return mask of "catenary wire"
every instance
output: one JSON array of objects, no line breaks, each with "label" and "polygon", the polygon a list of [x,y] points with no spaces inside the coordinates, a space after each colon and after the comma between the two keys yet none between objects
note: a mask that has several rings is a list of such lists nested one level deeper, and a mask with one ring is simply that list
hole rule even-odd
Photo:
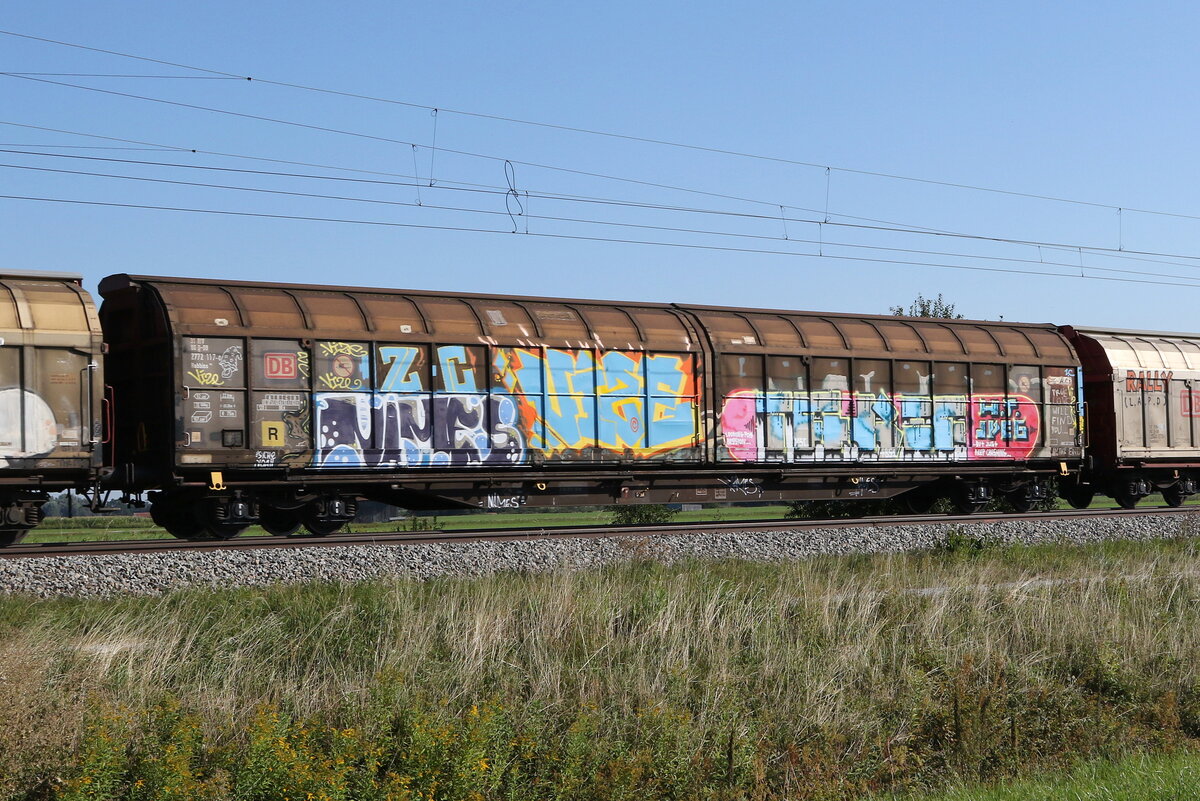
[{"label": "catenary wire", "polygon": [[170,75],[127,74],[105,73],[84,73],[48,72],[1,71],[14,76],[57,77],[111,78],[165,79],[186,80],[239,80],[235,78],[216,76]]},{"label": "catenary wire", "polygon": [[[331,200],[496,216],[510,216],[507,211],[357,197],[176,180],[0,163],[2,168],[106,178],[180,186],[247,192],[312,199]],[[1076,269],[1078,264],[1012,257],[917,249],[824,240],[820,241],[793,237],[785,241],[801,244],[820,244],[830,247],[930,256],[939,256],[1005,263],[1031,264]],[[604,226],[661,232],[767,241],[779,241],[779,237],[741,232],[654,225],[564,216],[521,214],[524,219]],[[1193,278],[1176,274],[1112,268],[1093,265],[1085,269],[1114,273],[1173,278],[1190,281],[1200,281],[1200,277]],[[407,186],[420,187],[420,180]],[[508,193],[498,191],[489,194],[504,195]]]},{"label": "catenary wire", "polygon": [[7,148],[17,147],[26,148],[45,148],[69,150],[89,150],[122,151],[163,152],[174,152],[176,148],[158,147],[107,146],[87,145],[67,145],[43,143],[6,143],[0,142],[0,147]]},{"label": "catenary wire", "polygon": [[[1069,245],[991,237],[993,241],[1073,252],[1081,248],[1095,254],[1113,258],[1188,266],[1177,262],[1159,260],[1150,257],[1156,255],[1181,259],[1195,259],[1200,257],[1183,254],[1171,254],[1148,252],[1136,255],[1136,251],[1089,246]],[[178,146],[160,145],[164,149],[216,156],[358,173],[406,178],[415,177],[397,173],[363,169],[196,149]],[[743,212],[700,209],[671,205],[640,203],[560,193],[543,192],[543,196],[659,209],[711,214],[754,216]],[[882,224],[903,233],[921,234],[925,233],[968,237],[977,236],[959,232],[842,213],[833,213],[834,217]],[[157,144],[94,134],[5,121],[0,124],[57,132],[71,135],[142,144]],[[444,184],[502,190],[500,186],[439,179],[440,188],[446,188]],[[819,214],[818,210],[780,203],[785,208]],[[779,207],[775,204],[756,200],[752,202]],[[794,222],[812,223],[808,220],[790,219]],[[679,191],[700,191],[679,187]],[[176,165],[182,167],[193,167],[196,165]],[[827,220],[823,223],[833,225],[833,221]],[[779,219],[772,214],[770,219]],[[757,215],[763,220],[767,216]],[[206,169],[223,169],[211,167]]]},{"label": "catenary wire", "polygon": [[449,108],[289,82],[266,79],[159,59],[0,29],[0,34],[72,48],[206,73],[213,76],[256,82],[263,84],[437,112],[623,140],[810,168],[910,182],[1111,210],[1195,220],[1200,220],[1200,215],[1195,215],[1095,202],[1043,194],[1010,190],[854,168],[829,165],[806,161],[620,133]]},{"label": "catenary wire", "polygon": [[[395,138],[236,111],[96,87],[0,72],[3,76],[131,99],[263,122],[336,135],[340,135],[409,147],[420,147],[432,150],[432,146]],[[767,206],[777,208],[780,203],[724,193],[714,192],[548,164],[443,147],[435,148],[445,153],[502,163],[508,163],[580,176],[641,186]]]},{"label": "catenary wire", "polygon": [[934,262],[825,254],[811,254],[788,251],[733,247],[693,243],[668,242],[541,232],[514,233],[509,229],[495,229],[314,216],[197,208],[19,195],[0,194],[0,199],[69,204],[102,207],[168,211],[198,214],[346,224],[368,226],[524,236],[528,237],[653,246],[712,251],[825,259],[916,267],[923,267],[1030,276],[1040,276],[1151,285],[1190,287],[1200,286],[1186,281],[1163,281],[1042,271],[1035,271],[973,265],[950,265]]},{"label": "catenary wire", "polygon": [[[1175,266],[1195,268],[1199,265],[1184,262],[1160,261],[1148,257],[1157,256],[1179,259],[1198,259],[1200,256],[1166,253],[1133,251],[1067,243],[1056,243],[983,236],[958,232],[949,232],[885,225],[876,226],[794,217],[783,217],[789,222],[920,236],[940,236],[998,244],[1039,247],[1072,253],[1083,250],[1093,255],[1130,260],[1169,264]],[[160,162],[73,155],[37,153],[28,151],[0,151],[20,154],[92,161],[98,161],[248,174],[412,187],[413,183],[274,172],[199,165],[167,164]],[[681,212],[743,218],[767,222],[780,221],[779,215],[761,215],[749,213],[630,202],[606,199],[536,193],[532,195],[541,199],[620,206],[674,212]],[[434,186],[449,191],[464,191],[491,194],[508,194],[503,187],[485,187],[480,188],[446,187]],[[1032,263],[1061,264],[1056,262],[1005,258],[1005,260]],[[414,175],[392,174],[398,177],[420,180]],[[966,257],[973,257],[969,254],[947,254]],[[929,254],[936,251],[915,251]]]},{"label": "catenary wire", "polygon": [[[807,211],[814,210],[751,198],[586,171],[453,149],[441,148],[445,152],[487,160],[503,162],[637,185],[768,206],[772,208],[784,207]],[[23,78],[67,87],[176,106],[314,130],[416,147],[429,147],[403,140],[256,115],[109,90],[35,78]],[[1011,238],[950,232],[922,227],[920,231],[932,236],[946,236],[983,241],[1068,250],[1085,248],[1091,252],[1102,253],[1113,252],[1133,255],[1191,259],[1200,257],[1162,252],[1064,244]],[[874,230],[910,233],[920,233],[913,228],[902,230],[894,226],[876,226]],[[851,225],[827,220],[821,224],[836,225]],[[869,229],[873,226],[855,226]]]}]

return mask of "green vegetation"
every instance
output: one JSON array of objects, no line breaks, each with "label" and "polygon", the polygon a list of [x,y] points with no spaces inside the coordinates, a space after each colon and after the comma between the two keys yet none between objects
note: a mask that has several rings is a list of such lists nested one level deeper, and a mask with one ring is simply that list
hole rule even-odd
[{"label": "green vegetation", "polygon": [[[1117,801],[1192,801],[1200,795],[1196,776],[1200,769],[1200,755],[1185,752],[1161,756],[1138,755],[1115,762],[1093,762],[1083,765],[1065,777],[1026,781],[999,787],[965,787],[934,794],[903,797],[903,801]],[[899,796],[880,796],[876,801],[898,801]]]},{"label": "green vegetation", "polygon": [[934,318],[960,319],[964,316],[955,311],[955,304],[945,301],[940,292],[935,299],[925,297],[919,292],[916,298],[907,308],[903,306],[895,306],[889,307],[889,313],[895,316]]},{"label": "green vegetation", "polygon": [[634,504],[630,505],[622,505],[614,507],[610,519],[612,524],[620,526],[648,524],[659,524],[671,522],[679,514],[676,510],[660,504]]},{"label": "green vegetation", "polygon": [[1081,762],[1192,748],[1200,735],[1200,551],[1184,521],[1178,539],[1152,543],[1118,542],[1084,548],[1011,548],[961,537],[929,553],[826,558],[776,565],[729,562],[666,566],[648,560],[646,543],[631,544],[633,563],[598,571],[413,582],[403,580],[175,593],[160,599],[66,600],[0,599],[0,798],[682,799],[854,799],[870,794],[915,793],[1061,771]]},{"label": "green vegetation", "polygon": [[[552,527],[622,524],[616,515],[641,515],[644,508],[674,510],[656,505],[629,505],[615,508],[607,507],[533,510],[522,512],[480,512],[460,514],[434,513],[381,523],[352,523],[348,530],[360,533],[385,533],[411,531],[495,528]],[[675,512],[669,517],[653,517],[629,522],[672,522],[676,523],[795,519],[832,519],[908,513],[897,501],[812,501],[787,504],[713,507]],[[28,535],[24,542],[104,541],[165,538],[169,536],[146,516],[93,516],[71,518],[51,517]],[[1096,508],[1115,508],[1116,503],[1106,497],[1097,497],[1092,506]],[[1139,505],[1148,509],[1162,506],[1159,496],[1150,496]],[[253,525],[242,536],[266,536],[261,528]],[[934,514],[952,511],[949,502],[940,501]],[[995,500],[988,511],[1003,511],[1007,508],[1002,500]],[[1069,508],[1065,502],[1056,499],[1050,508]],[[1186,505],[1200,505],[1200,496],[1187,500]]]},{"label": "green vegetation", "polygon": [[[614,513],[612,506],[561,510],[551,509],[523,512],[484,512],[460,514],[433,513],[382,523],[352,523],[349,530],[360,533],[379,533],[434,530],[455,530],[488,528],[563,527],[613,524]],[[49,518],[25,538],[24,542],[100,541],[163,538],[170,537],[147,517],[123,516],[96,516],[71,518]],[[733,506],[674,512],[667,520],[674,522],[696,522],[782,519],[788,507],[779,504],[758,506]],[[258,526],[248,528],[243,536],[265,536],[265,532]],[[639,509],[641,505],[618,508]],[[666,522],[656,519],[640,522]]]}]

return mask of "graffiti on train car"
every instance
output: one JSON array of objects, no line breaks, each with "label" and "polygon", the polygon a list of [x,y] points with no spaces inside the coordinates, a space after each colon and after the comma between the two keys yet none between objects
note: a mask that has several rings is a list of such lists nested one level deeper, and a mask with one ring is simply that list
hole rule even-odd
[{"label": "graffiti on train car", "polygon": [[184,358],[185,376],[201,387],[211,387],[236,386],[242,383],[243,347],[233,340],[223,339],[191,337],[185,339]]},{"label": "graffiti on train car", "polygon": [[531,447],[553,457],[595,449],[645,460],[697,445],[697,404],[694,359],[693,355],[615,351],[602,352],[597,359],[591,350],[546,349],[544,357],[540,351],[518,348],[497,348],[493,362],[494,392],[510,393],[519,410],[519,424]]},{"label": "graffiti on train car", "polygon": [[783,461],[843,458],[878,460],[913,458],[950,459],[1025,459],[1038,443],[1041,424],[1039,405],[1026,396],[976,395],[969,399],[961,395],[917,396],[893,395],[883,392],[851,394],[840,390],[825,390],[810,392],[765,392],[739,389],[726,396],[720,419],[721,443],[731,459],[738,461]]},{"label": "graffiti on train car", "polygon": [[[439,346],[428,353],[422,346],[382,345],[377,348],[379,378],[376,392],[319,392],[314,396],[315,464],[322,467],[358,467],[523,464],[539,459],[577,459],[605,452],[636,459],[654,459],[682,451],[694,454],[698,433],[694,356],[687,354],[520,348],[494,348],[490,364],[479,346]],[[366,351],[340,354],[354,358],[353,376],[367,376]],[[318,377],[325,375],[318,355]]]},{"label": "graffiti on train car", "polygon": [[385,393],[318,393],[315,397],[317,442],[316,463],[322,467],[366,467],[371,468],[518,464],[525,460],[525,441],[515,426],[516,410],[510,398],[467,394],[422,396]]},{"label": "graffiti on train car", "polygon": [[316,382],[319,389],[325,391],[347,391],[368,388],[370,379],[370,353],[366,344],[336,341],[318,343],[316,361],[317,366]]}]

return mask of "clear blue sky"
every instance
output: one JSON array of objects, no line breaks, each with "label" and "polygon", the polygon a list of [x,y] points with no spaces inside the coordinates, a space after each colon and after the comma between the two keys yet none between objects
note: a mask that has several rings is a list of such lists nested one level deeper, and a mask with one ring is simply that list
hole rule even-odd
[{"label": "clear blue sky", "polygon": [[[489,3],[145,2],[48,2],[6,5],[0,17],[3,30],[258,78],[386,98],[439,109],[415,108],[236,80],[40,76],[51,80],[353,132],[353,137],[0,75],[0,121],[229,154],[324,165],[318,168],[179,151],[79,149],[135,146],[0,124],[2,149],[388,181],[375,184],[0,153],[2,164],[380,200],[389,204],[259,193],[0,167],[4,195],[495,230],[490,234],[0,199],[4,267],[82,272],[89,287],[114,272],[879,313],[918,294],[943,294],[969,317],[1200,331],[1200,221],[1131,209],[1199,215],[1197,125],[1200,8],[1180,3],[1007,4],[781,3]],[[0,72],[200,76],[204,73],[0,35]],[[508,117],[832,166],[831,170],[602,137],[462,115],[449,110]],[[882,178],[849,169],[1087,201],[1091,206]],[[1069,246],[1069,250],[875,230],[862,225],[923,229]],[[1073,278],[933,268],[905,262],[1071,273]],[[1079,267],[1041,266],[1038,260],[1084,266],[1085,274],[1184,283],[1166,286],[1079,279]],[[741,250],[668,247],[531,234],[679,243]],[[547,194],[572,195],[592,202],[554,201]],[[1133,251],[1170,254],[1139,259]]]}]

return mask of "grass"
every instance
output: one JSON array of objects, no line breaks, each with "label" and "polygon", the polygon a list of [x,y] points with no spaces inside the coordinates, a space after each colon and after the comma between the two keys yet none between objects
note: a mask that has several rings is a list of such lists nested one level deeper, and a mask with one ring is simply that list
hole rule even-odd
[{"label": "grass", "polygon": [[[547,509],[530,513],[490,512],[436,516],[416,516],[400,521],[373,523],[354,523],[349,527],[356,533],[389,533],[440,529],[450,531],[469,529],[584,526],[609,524],[613,518],[613,509],[598,507],[588,511]],[[146,517],[126,516],[50,518],[24,538],[26,543],[160,539],[170,536]],[[725,521],[778,520],[785,519],[789,506],[780,504],[757,506],[729,506],[677,512],[670,521],[679,523]],[[1091,508],[1116,508],[1116,502],[1105,496],[1097,496]],[[1159,496],[1150,496],[1139,503],[1139,508],[1162,508]],[[259,526],[250,526],[241,536],[267,536]],[[1200,506],[1199,496],[1186,501],[1186,505]],[[1069,508],[1065,502],[1059,501],[1058,508]]]},{"label": "grass", "polygon": [[[996,787],[976,786],[959,788],[933,794],[905,795],[902,801],[1192,801],[1200,796],[1200,755],[1185,752],[1156,756],[1141,754],[1117,761],[1090,762],[1079,767],[1066,776],[1024,781]],[[897,795],[880,796],[876,801],[901,801]]]},{"label": "grass", "polygon": [[[430,530],[497,529],[605,525],[613,522],[613,507],[573,508],[548,509],[529,512],[475,512],[466,514],[415,516],[403,520],[377,523],[352,523],[349,528],[357,533],[389,533]],[[147,517],[106,515],[74,518],[52,517],[28,534],[24,541],[30,543],[159,539],[170,536]],[[672,515],[671,522],[681,523],[725,521],[784,520],[790,510],[787,504],[753,506],[737,505],[682,511]],[[1116,508],[1117,504],[1108,496],[1097,496],[1090,507],[1098,509]],[[1162,508],[1159,495],[1151,495],[1141,501],[1138,508]],[[250,526],[241,536],[267,536],[266,532],[259,526]],[[1185,505],[1200,506],[1200,495],[1186,500]],[[1070,508],[1065,501],[1058,500],[1056,508]]]},{"label": "grass", "polygon": [[771,565],[735,561],[667,566],[643,560],[598,571],[441,580],[299,585],[102,600],[0,599],[0,798],[225,798],[594,799],[848,799],[999,781],[1137,753],[1191,748],[1200,736],[1200,551],[1183,520],[1179,539],[1151,543],[1117,542],[1089,547],[945,548],[920,554],[856,556]]},{"label": "grass", "polygon": [[[589,511],[562,511],[550,509],[531,513],[494,512],[437,516],[416,516],[406,520],[376,523],[353,523],[350,528],[357,533],[388,533],[437,529],[451,531],[464,529],[586,526],[610,524],[614,512],[604,507]],[[71,518],[47,518],[43,524],[26,536],[24,542],[108,541],[142,539],[159,539],[170,536],[146,517],[126,516],[96,516]],[[678,512],[671,522],[695,522],[782,519],[787,510],[785,505],[711,508]],[[260,526],[251,526],[241,536],[266,536]]]}]

